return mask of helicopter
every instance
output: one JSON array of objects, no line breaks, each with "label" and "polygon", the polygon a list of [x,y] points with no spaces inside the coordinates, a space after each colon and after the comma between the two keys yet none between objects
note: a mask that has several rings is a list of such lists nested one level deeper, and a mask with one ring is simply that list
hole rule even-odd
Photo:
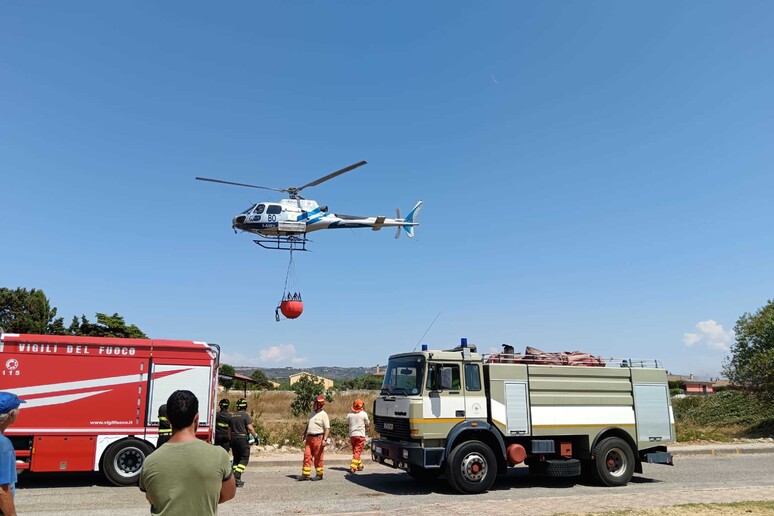
[{"label": "helicopter", "polygon": [[307,234],[317,230],[345,228],[364,228],[369,227],[376,232],[384,227],[397,227],[395,238],[399,238],[402,229],[410,239],[414,237],[414,229],[418,224],[417,219],[424,202],[419,200],[406,217],[402,219],[398,208],[396,218],[381,216],[365,217],[330,213],[327,206],[320,206],[316,201],[302,197],[299,193],[306,188],[318,185],[368,163],[361,161],[329,174],[299,187],[274,188],[201,177],[195,177],[196,180],[275,191],[286,194],[290,198],[256,203],[232,218],[232,228],[235,232],[242,231],[252,233],[261,237],[253,242],[266,249],[307,251]]}]

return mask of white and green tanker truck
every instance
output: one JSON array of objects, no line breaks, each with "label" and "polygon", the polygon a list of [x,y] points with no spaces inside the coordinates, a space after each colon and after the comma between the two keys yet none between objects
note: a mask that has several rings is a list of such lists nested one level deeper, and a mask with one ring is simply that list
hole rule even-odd
[{"label": "white and green tanker truck", "polygon": [[374,402],[374,424],[380,437],[372,442],[372,459],[382,464],[402,469],[417,480],[430,480],[445,475],[452,488],[467,494],[480,493],[490,488],[496,476],[519,464],[527,464],[531,473],[551,477],[571,477],[585,474],[606,486],[626,485],[635,472],[642,473],[642,462],[672,464],[666,445],[674,440],[674,420],[665,370],[654,360],[604,359],[596,358],[566,360],[514,354],[508,345],[504,353],[482,355],[463,338],[461,345],[449,350],[429,350],[424,344],[421,351],[394,355],[389,358],[380,395]]}]

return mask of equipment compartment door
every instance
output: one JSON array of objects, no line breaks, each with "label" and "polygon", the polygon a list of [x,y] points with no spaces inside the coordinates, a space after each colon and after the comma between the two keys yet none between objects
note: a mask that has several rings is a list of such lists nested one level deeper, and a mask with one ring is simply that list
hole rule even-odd
[{"label": "equipment compartment door", "polygon": [[634,394],[636,422],[638,441],[652,442],[667,441],[672,440],[669,407],[669,397],[668,386],[664,384],[636,384],[634,388]]},{"label": "equipment compartment door", "polygon": [[507,426],[506,431],[508,435],[528,435],[530,432],[530,425],[528,401],[527,386],[526,382],[505,382]]},{"label": "equipment compartment door", "polygon": [[96,443],[94,436],[55,436],[38,436],[34,438],[34,444],[30,470],[35,472],[94,471],[94,466]]}]

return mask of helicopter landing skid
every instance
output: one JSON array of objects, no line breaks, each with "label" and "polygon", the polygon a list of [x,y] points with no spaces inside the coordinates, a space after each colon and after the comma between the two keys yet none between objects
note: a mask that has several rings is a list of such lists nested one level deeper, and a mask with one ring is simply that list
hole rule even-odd
[{"label": "helicopter landing skid", "polygon": [[265,249],[277,250],[300,251],[309,251],[306,247],[307,242],[311,242],[305,236],[301,237],[294,236],[279,236],[272,238],[268,238],[260,240],[254,240],[255,243]]}]

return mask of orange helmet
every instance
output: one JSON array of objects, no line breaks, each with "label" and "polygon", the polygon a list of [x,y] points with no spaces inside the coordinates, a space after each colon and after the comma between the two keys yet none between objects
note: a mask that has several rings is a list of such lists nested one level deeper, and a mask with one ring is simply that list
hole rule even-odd
[{"label": "orange helmet", "polygon": [[359,412],[363,410],[364,406],[364,402],[360,399],[357,399],[353,402],[352,409],[355,412]]},{"label": "orange helmet", "polygon": [[320,406],[324,406],[326,402],[325,397],[321,395],[320,395],[316,397],[314,401],[315,404],[319,404]]}]

